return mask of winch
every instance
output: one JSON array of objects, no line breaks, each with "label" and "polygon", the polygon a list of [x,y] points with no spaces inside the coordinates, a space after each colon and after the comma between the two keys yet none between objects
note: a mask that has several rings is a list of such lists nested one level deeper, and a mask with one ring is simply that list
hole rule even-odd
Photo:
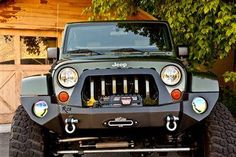
[{"label": "winch", "polygon": [[102,97],[100,98],[98,102],[100,102],[96,105],[103,104],[102,107],[113,107],[130,106],[141,106],[142,104],[142,97],[139,95],[111,95],[113,96]]}]

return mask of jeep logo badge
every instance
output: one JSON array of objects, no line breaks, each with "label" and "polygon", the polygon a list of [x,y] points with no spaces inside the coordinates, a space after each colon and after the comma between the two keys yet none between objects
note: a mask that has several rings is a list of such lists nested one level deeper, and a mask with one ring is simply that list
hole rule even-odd
[{"label": "jeep logo badge", "polygon": [[127,63],[118,63],[116,62],[112,64],[112,67],[123,68],[127,67],[128,66]]}]

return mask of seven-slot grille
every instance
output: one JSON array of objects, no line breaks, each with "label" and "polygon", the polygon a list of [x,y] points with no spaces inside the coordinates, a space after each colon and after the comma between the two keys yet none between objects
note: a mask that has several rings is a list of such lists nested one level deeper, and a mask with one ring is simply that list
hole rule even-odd
[{"label": "seven-slot grille", "polygon": [[117,106],[123,106],[136,105],[140,106],[145,105],[158,105],[158,91],[157,86],[154,79],[152,75],[114,75],[110,76],[109,74],[105,76],[90,76],[85,79],[84,85],[82,91],[82,97],[83,105],[86,106],[101,107],[108,106],[112,107]]}]

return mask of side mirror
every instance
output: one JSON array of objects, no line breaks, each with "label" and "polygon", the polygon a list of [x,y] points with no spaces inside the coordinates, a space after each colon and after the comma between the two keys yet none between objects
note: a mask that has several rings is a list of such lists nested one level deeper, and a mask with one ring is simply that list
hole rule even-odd
[{"label": "side mirror", "polygon": [[177,49],[177,56],[180,57],[187,58],[189,55],[189,47],[187,46],[178,46]]},{"label": "side mirror", "polygon": [[59,48],[57,47],[50,47],[52,48],[48,48],[47,51],[47,55],[48,59],[58,59],[59,55],[58,57],[59,53]]}]

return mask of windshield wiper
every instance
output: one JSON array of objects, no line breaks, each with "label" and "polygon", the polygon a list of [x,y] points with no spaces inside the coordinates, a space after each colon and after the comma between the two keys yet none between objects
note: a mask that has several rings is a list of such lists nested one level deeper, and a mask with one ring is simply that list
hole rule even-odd
[{"label": "windshield wiper", "polygon": [[121,48],[112,50],[110,51],[114,52],[140,52],[145,53],[145,52],[137,49],[131,48]]},{"label": "windshield wiper", "polygon": [[125,55],[140,55],[141,54],[147,56],[145,55],[149,55],[149,52],[147,51],[145,51],[133,48],[122,48],[118,49],[115,49],[110,51],[118,55],[120,54]]},{"label": "windshield wiper", "polygon": [[122,48],[118,49],[111,50],[111,52],[112,52],[118,55],[119,55],[119,53],[123,55],[138,55],[142,54],[140,55],[151,56],[162,55],[166,55],[167,52],[163,51],[159,51],[158,49],[153,50],[143,49],[142,50],[133,48]]},{"label": "windshield wiper", "polygon": [[89,49],[74,49],[76,50],[67,51],[67,53],[70,53],[72,55],[83,55],[81,56],[87,55],[91,55],[89,56],[96,55],[103,55],[103,53],[94,51]]}]

